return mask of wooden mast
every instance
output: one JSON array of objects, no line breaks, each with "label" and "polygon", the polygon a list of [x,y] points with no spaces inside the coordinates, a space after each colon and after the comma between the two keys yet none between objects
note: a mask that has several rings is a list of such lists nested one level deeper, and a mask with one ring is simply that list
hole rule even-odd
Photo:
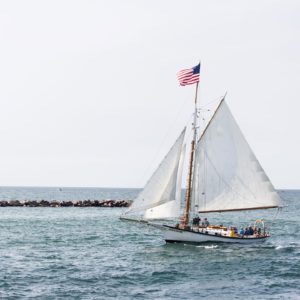
[{"label": "wooden mast", "polygon": [[191,143],[191,149],[189,165],[188,180],[187,189],[185,197],[185,206],[183,215],[181,219],[180,228],[185,229],[189,224],[189,218],[191,202],[192,176],[193,178],[193,164],[196,145],[197,137],[197,113],[198,115],[197,105],[198,89],[199,83],[198,81],[196,85],[195,102],[195,107],[194,116],[193,129],[194,133],[193,135],[193,139]]}]

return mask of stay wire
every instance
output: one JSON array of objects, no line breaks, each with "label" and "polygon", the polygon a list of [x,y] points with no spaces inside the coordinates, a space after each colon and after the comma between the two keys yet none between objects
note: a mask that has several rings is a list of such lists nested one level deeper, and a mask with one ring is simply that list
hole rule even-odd
[{"label": "stay wire", "polygon": [[[140,178],[140,181],[139,186],[142,186],[144,183],[146,178],[145,178],[154,162],[157,159],[158,155],[161,151],[161,150],[167,139],[167,137],[175,126],[175,125],[181,114],[183,110],[183,108],[186,104],[186,100],[184,100],[178,110],[173,120],[170,124],[157,149],[155,153],[152,158],[153,159],[150,159],[149,163],[145,169],[144,173],[143,174]],[[190,120],[191,117],[189,116],[188,120]],[[187,123],[188,122],[184,123],[187,124]]]}]

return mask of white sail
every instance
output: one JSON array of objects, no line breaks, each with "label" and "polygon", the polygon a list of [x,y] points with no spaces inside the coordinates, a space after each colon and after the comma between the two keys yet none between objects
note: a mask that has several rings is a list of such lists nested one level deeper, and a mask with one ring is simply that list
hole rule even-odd
[{"label": "white sail", "polygon": [[180,194],[178,191],[181,187],[182,164],[184,159],[182,153],[184,137],[185,133],[185,129],[184,129],[170,150],[149,180],[143,190],[133,202],[126,213],[127,214],[143,214],[143,218],[148,219],[158,219],[174,217],[178,217],[180,212]]},{"label": "white sail", "polygon": [[209,123],[197,144],[194,166],[192,198],[192,211],[209,212],[240,210],[278,207],[280,203],[280,199],[269,179],[260,165],[240,130],[229,109],[224,100],[220,104],[215,114]]},{"label": "white sail", "polygon": [[155,207],[147,209],[144,214],[143,217],[143,218],[148,220],[155,219],[160,219],[173,218],[178,217],[180,213],[179,212],[180,207],[178,206],[178,202],[175,200],[170,200],[172,201],[167,202]]},{"label": "white sail", "polygon": [[[186,145],[184,145],[181,154],[179,162],[179,165],[177,173],[177,180],[176,185],[175,200],[172,200],[155,207],[147,209],[145,213],[144,214],[144,219],[156,219],[175,218],[179,216],[180,215],[181,193],[181,185],[183,166],[186,148]],[[171,180],[170,183],[174,184],[174,180]]]}]

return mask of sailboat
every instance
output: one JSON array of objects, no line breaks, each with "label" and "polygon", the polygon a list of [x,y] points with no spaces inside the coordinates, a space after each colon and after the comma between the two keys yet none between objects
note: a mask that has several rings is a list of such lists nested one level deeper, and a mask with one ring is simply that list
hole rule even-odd
[{"label": "sailboat", "polygon": [[[121,220],[130,220],[153,226],[163,231],[165,242],[197,243],[210,242],[217,242],[251,244],[262,242],[270,237],[264,226],[264,221],[258,220],[250,232],[239,233],[235,226],[228,227],[221,225],[199,224],[199,215],[203,214],[229,212],[235,213],[246,210],[262,210],[281,207],[280,198],[244,137],[225,100],[225,95],[221,100],[210,120],[200,136],[198,132],[198,111],[197,98],[199,79],[196,87],[194,120],[192,125],[193,135],[190,148],[186,191],[183,210],[181,214],[181,187],[184,159],[186,154],[185,127],[169,151],[148,181],[143,189],[125,213],[121,216]],[[179,219],[176,225],[154,223],[153,220],[171,219]]]}]

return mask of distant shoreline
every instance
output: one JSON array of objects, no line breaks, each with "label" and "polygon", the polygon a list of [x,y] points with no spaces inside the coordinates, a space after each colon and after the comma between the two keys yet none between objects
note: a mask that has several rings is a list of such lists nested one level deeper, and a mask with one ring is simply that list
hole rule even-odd
[{"label": "distant shoreline", "polygon": [[117,200],[107,199],[105,200],[82,200],[64,201],[60,201],[54,200],[50,201],[44,200],[36,201],[38,200],[9,200],[11,201],[1,200],[0,203],[0,207],[129,207],[133,200]]}]

